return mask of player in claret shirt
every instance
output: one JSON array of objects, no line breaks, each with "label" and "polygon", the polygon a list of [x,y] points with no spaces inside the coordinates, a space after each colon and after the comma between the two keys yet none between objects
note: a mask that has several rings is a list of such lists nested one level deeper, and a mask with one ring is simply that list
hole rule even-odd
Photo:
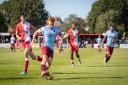
[{"label": "player in claret shirt", "polygon": [[73,58],[74,51],[78,60],[79,66],[81,63],[80,57],[78,53],[79,45],[78,41],[79,35],[79,31],[77,29],[76,23],[73,23],[71,27],[63,37],[64,38],[69,37],[69,44],[71,56],[71,63],[73,68],[74,66],[74,56]]},{"label": "player in claret shirt", "polygon": [[102,45],[107,38],[106,48],[106,52],[104,61],[104,65],[106,65],[106,64],[109,60],[110,59],[113,52],[114,47],[114,43],[118,41],[117,37],[118,39],[118,33],[115,31],[113,26],[110,26],[110,28],[106,33],[105,37],[103,38]]},{"label": "player in claret shirt", "polygon": [[24,48],[24,54],[25,58],[24,63],[24,71],[19,74],[24,75],[28,74],[27,73],[29,61],[29,56],[34,60],[40,61],[41,63],[42,59],[42,58],[38,56],[35,56],[33,52],[32,53],[31,41],[30,32],[32,29],[32,25],[28,22],[26,21],[26,17],[25,13],[22,13],[20,17],[20,21],[17,25],[16,28],[16,37],[21,40],[22,45]]}]

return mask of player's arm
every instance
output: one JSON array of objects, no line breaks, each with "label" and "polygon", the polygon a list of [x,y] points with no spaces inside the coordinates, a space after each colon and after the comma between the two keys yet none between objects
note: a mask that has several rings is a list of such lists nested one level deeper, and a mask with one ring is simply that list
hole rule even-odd
[{"label": "player's arm", "polygon": [[114,38],[113,43],[119,42],[118,35],[119,34],[116,34],[115,39]]},{"label": "player's arm", "polygon": [[105,35],[102,41],[102,45],[103,45],[107,37]]},{"label": "player's arm", "polygon": [[21,41],[21,37],[17,34],[19,34],[17,30],[16,31],[16,38],[20,39]]},{"label": "player's arm", "polygon": [[126,33],[124,31],[122,39],[123,41],[125,38]]},{"label": "player's arm", "polygon": [[64,36],[63,34],[63,38],[62,36],[63,39],[68,37],[69,35],[67,32]]},{"label": "player's arm", "polygon": [[38,33],[41,33],[41,29],[39,29],[35,31],[33,35],[32,44],[33,44],[35,40]]}]

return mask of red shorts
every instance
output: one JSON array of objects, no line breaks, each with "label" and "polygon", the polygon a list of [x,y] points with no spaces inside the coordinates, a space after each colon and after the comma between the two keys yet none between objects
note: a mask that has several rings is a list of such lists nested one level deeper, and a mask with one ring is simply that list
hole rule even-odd
[{"label": "red shorts", "polygon": [[98,48],[101,48],[101,45],[98,44]]},{"label": "red shorts", "polygon": [[32,51],[32,49],[30,41],[26,42],[22,42],[22,46],[25,48],[23,49],[28,48]]},{"label": "red shorts", "polygon": [[76,51],[74,52],[78,53],[78,45],[70,45],[70,50],[72,51]]},{"label": "red shorts", "polygon": [[10,47],[15,47],[15,44],[10,44]]},{"label": "red shorts", "polygon": [[47,46],[43,46],[41,49],[42,53],[42,55],[47,55],[48,57],[52,57],[53,59],[53,50],[51,49]]},{"label": "red shorts", "polygon": [[113,50],[114,47],[111,47],[107,45],[106,46],[106,54],[111,54],[112,56]]}]

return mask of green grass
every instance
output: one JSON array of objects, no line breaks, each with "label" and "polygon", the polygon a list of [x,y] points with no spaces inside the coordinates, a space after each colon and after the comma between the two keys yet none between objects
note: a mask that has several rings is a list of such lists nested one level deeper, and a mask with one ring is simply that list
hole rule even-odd
[{"label": "green grass", "polygon": [[[28,75],[24,76],[20,76],[19,74],[23,69],[23,64],[24,58],[23,53],[23,49],[19,52],[13,52],[15,53],[10,52],[10,49],[6,49],[0,48],[0,85],[127,85],[128,83],[128,49],[115,49],[111,59],[110,58],[110,62],[105,66],[103,64],[104,55],[105,51],[103,50],[104,51],[100,54],[97,53],[97,49],[88,48],[84,49],[80,49],[79,52],[82,60],[82,64],[79,66],[77,61],[75,57],[75,67],[73,68],[71,67],[70,62],[70,56],[69,49],[64,49],[65,54],[62,56],[57,56],[57,49],[55,49],[54,58],[51,68],[48,70],[54,74],[54,80],[46,80],[41,78],[40,73],[40,63],[36,61],[30,60],[29,68],[28,73],[29,71]],[[40,49],[33,49],[34,53],[41,55]]]}]

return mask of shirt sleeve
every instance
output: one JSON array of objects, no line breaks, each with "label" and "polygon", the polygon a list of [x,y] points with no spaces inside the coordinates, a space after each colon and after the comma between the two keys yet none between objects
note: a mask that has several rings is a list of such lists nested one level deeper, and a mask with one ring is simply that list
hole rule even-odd
[{"label": "shirt sleeve", "polygon": [[16,31],[19,32],[19,27],[20,26],[16,25]]},{"label": "shirt sleeve", "polygon": [[71,33],[71,31],[69,29],[66,34],[70,35]]},{"label": "shirt sleeve", "polygon": [[30,30],[29,28],[30,32],[32,29],[32,25],[30,23]]},{"label": "shirt sleeve", "polygon": [[108,30],[105,34],[106,37],[108,34]]},{"label": "shirt sleeve", "polygon": [[61,30],[60,28],[57,28],[57,34],[61,36],[62,35]]},{"label": "shirt sleeve", "polygon": [[45,27],[41,27],[40,29],[42,33],[43,35],[44,33],[44,31]]}]

